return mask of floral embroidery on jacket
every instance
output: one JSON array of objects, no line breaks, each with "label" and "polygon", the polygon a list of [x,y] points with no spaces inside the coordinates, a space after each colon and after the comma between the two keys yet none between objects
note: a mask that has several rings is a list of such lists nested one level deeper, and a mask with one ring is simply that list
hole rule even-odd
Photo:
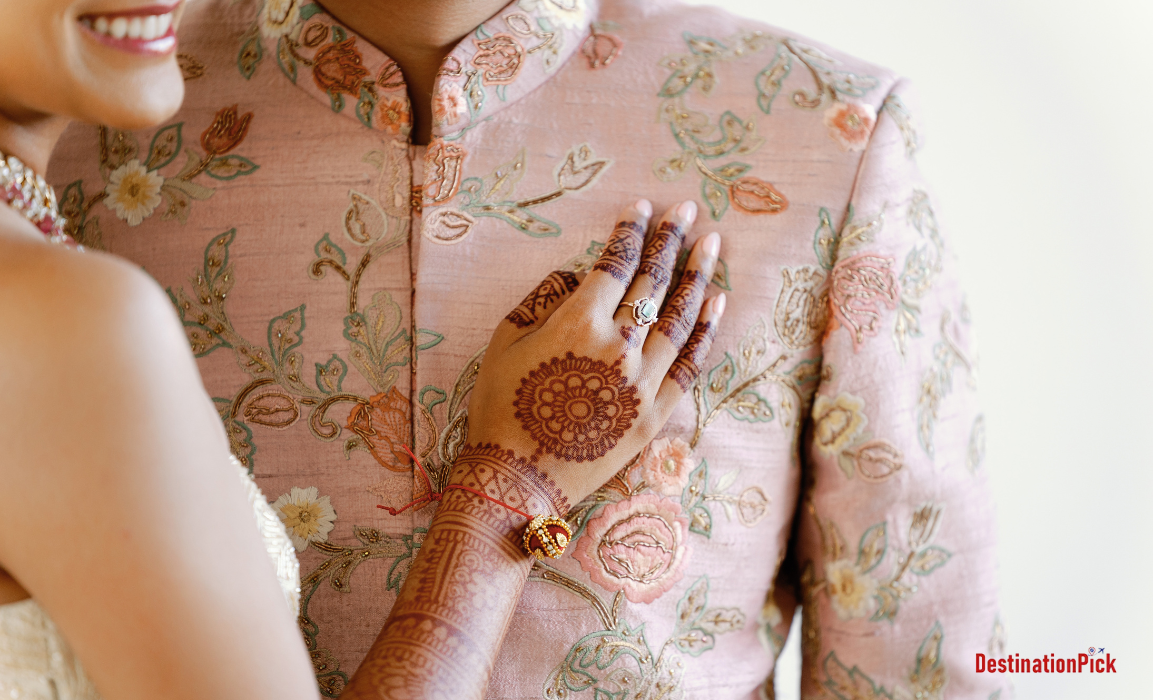
[{"label": "floral embroidery on jacket", "polygon": [[[231,153],[246,138],[253,116],[251,112],[240,115],[238,104],[219,110],[199,139],[204,155],[184,145],[183,121],[156,130],[146,151],[142,155],[137,140],[132,133],[100,127],[98,131],[98,147],[100,172],[105,182],[103,189],[91,196],[85,196],[81,179],[71,183],[63,189],[60,201],[60,211],[67,219],[65,231],[84,246],[102,248],[99,218],[90,216],[93,207],[100,202],[130,226],[137,226],[160,210],[162,220],[187,221],[192,201],[209,199],[216,191],[195,180],[203,174],[217,181],[228,181],[254,173],[260,167],[247,158]],[[175,162],[182,151],[185,157],[183,167],[167,177],[159,172]]]},{"label": "floral embroidery on jacket", "polygon": [[908,674],[909,687],[897,686],[891,691],[879,686],[857,666],[848,669],[833,651],[828,654],[821,665],[824,675],[823,685],[837,700],[939,700],[944,697],[943,692],[948,680],[946,668],[942,663],[941,650],[944,640],[944,632],[939,622],[935,622],[917,650],[913,667]]}]

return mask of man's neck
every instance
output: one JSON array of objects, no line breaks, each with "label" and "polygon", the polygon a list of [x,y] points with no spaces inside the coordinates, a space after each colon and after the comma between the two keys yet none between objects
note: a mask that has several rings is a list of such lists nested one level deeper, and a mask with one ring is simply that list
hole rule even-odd
[{"label": "man's neck", "polygon": [[418,2],[411,0],[322,0],[324,7],[343,24],[383,51],[398,64],[405,78],[412,107],[412,139],[415,144],[427,144],[431,138],[432,120],[432,94],[437,74],[443,60],[461,39],[507,4],[509,0],[425,0]]}]

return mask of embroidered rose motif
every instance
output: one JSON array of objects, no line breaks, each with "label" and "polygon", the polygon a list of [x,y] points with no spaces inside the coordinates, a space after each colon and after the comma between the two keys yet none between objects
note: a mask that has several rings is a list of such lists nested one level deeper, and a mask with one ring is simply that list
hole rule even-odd
[{"label": "embroidered rose motif", "polygon": [[842,393],[832,400],[823,395],[818,396],[813,406],[812,414],[815,426],[814,438],[817,446],[823,453],[833,456],[838,454],[853,442],[866,426],[868,421],[864,411],[865,403],[863,399],[848,393]]},{"label": "embroidered rose motif", "polygon": [[288,494],[281,495],[271,506],[283,522],[289,536],[298,552],[304,551],[311,542],[326,542],[329,534],[334,527],[336,515],[331,505],[329,496],[320,496],[316,487],[299,488],[294,486]]},{"label": "embroidered rose motif", "polygon": [[890,309],[896,309],[899,296],[898,282],[891,269],[894,262],[893,258],[867,254],[860,254],[837,263],[831,273],[830,303],[832,314],[849,330],[855,352],[867,338],[877,335],[882,305]]},{"label": "embroidered rose motif", "polygon": [[164,183],[164,178],[154,171],[149,171],[136,159],[132,159],[111,173],[105,191],[107,196],[105,200],[106,205],[115,212],[117,217],[127,222],[129,226],[137,226],[154,211],[161,202],[161,187]]},{"label": "embroidered rose motif", "polygon": [[313,75],[318,87],[331,94],[345,93],[355,97],[360,94],[362,80],[368,75],[368,71],[362,66],[362,57],[355,47],[356,37],[350,37],[344,41],[327,45],[318,51],[314,59]]},{"label": "embroidered rose motif", "polygon": [[474,40],[478,50],[471,61],[474,66],[482,71],[482,82],[487,85],[509,84],[515,80],[521,70],[525,54],[524,48],[511,34],[499,33],[486,40]]},{"label": "embroidered rose motif", "polygon": [[261,10],[258,20],[261,30],[265,37],[274,40],[291,32],[300,20],[299,0],[266,0]]},{"label": "embroidered rose motif", "polygon": [[786,210],[788,206],[788,200],[769,183],[752,176],[740,177],[730,185],[731,202],[737,210],[750,214],[777,214]]},{"label": "embroidered rose motif", "polygon": [[680,438],[674,437],[673,439],[661,438],[652,441],[642,456],[641,465],[645,481],[656,491],[664,495],[679,498],[688,480],[689,475],[693,468],[690,446]]},{"label": "embroidered rose motif", "polygon": [[347,427],[363,439],[370,452],[380,465],[392,471],[408,472],[411,468],[411,460],[404,448],[410,441],[409,400],[399,392],[395,386],[389,392],[372,396],[369,400],[369,407],[358,403],[349,414]]},{"label": "embroidered rose motif", "polygon": [[845,620],[864,617],[869,614],[873,597],[878,585],[876,580],[862,571],[852,562],[846,559],[828,562],[825,567],[826,585],[832,606],[840,619]]},{"label": "embroidered rose motif", "polygon": [[606,506],[598,516],[589,521],[584,535],[578,541],[573,555],[595,583],[609,591],[623,591],[630,601],[636,603],[650,603],[665,593],[683,577],[683,569],[687,561],[689,548],[686,540],[688,523],[678,502],[653,494],[641,494],[624,501]]},{"label": "embroidered rose motif", "polygon": [[459,84],[445,81],[434,96],[432,105],[434,122],[439,125],[445,124],[454,125],[467,114],[468,109],[463,90]]},{"label": "embroidered rose motif", "polygon": [[461,180],[461,166],[467,152],[456,143],[447,142],[442,139],[434,139],[426,153],[426,180],[424,186],[424,196],[434,204],[445,202],[457,194]]},{"label": "embroidered rose motif", "polygon": [[867,145],[873,128],[876,122],[876,111],[871,105],[857,102],[841,102],[837,101],[824,114],[824,122],[831,137],[846,151],[863,151]]},{"label": "embroidered rose motif", "polygon": [[237,104],[222,109],[218,111],[213,122],[202,134],[200,139],[201,145],[210,156],[228,153],[241,143],[247,134],[253,113],[249,112],[239,117]]}]

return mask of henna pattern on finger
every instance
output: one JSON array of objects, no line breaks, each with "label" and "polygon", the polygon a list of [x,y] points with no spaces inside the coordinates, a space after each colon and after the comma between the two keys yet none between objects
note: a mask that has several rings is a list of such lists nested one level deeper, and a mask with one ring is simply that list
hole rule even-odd
[{"label": "henna pattern on finger", "polygon": [[638,275],[647,275],[653,280],[654,292],[664,289],[668,284],[685,237],[685,228],[679,224],[668,221],[662,221],[657,228],[644,250],[641,264],[637,272]]},{"label": "henna pattern on finger", "polygon": [[579,285],[579,280],[573,272],[565,271],[553,271],[505,318],[519,328],[524,328],[535,324],[539,319],[541,313],[559,299],[576,290]]},{"label": "henna pattern on finger", "polygon": [[709,281],[703,273],[695,269],[690,269],[685,272],[675,292],[667,304],[665,311],[655,325],[655,329],[664,334],[678,350],[686,343],[695,324]]},{"label": "henna pattern on finger", "polygon": [[628,285],[632,278],[638,262],[644,238],[645,230],[639,223],[625,220],[618,222],[610,239],[592,269],[608,273],[623,284]]},{"label": "henna pattern on finger", "polygon": [[626,351],[633,349],[641,344],[644,335],[640,326],[633,325],[620,326],[620,333],[626,342]]},{"label": "henna pattern on finger", "polygon": [[612,364],[568,352],[563,360],[554,356],[550,362],[543,362],[524,379],[516,392],[515,416],[538,444],[534,460],[546,452],[566,461],[584,462],[598,459],[612,449],[639,415],[638,391],[620,371],[620,359]]},{"label": "henna pattern on finger", "polygon": [[670,368],[667,375],[675,381],[684,391],[688,391],[690,387],[700,374],[711,347],[711,343],[717,331],[717,325],[714,321],[697,323],[687,342]]}]

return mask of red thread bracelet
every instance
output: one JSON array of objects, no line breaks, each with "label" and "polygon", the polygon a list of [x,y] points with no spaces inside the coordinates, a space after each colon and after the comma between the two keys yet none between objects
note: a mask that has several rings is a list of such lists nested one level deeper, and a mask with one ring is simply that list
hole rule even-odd
[{"label": "red thread bracelet", "polygon": [[457,489],[467,491],[486,499],[532,521],[533,516],[487,495],[475,489],[463,485],[449,484],[442,492],[433,492],[431,481],[422,465],[406,444],[402,446],[420,471],[428,490],[428,494],[412,501],[399,509],[377,504],[378,508],[386,510],[392,515],[397,515],[414,506],[418,508],[433,502],[441,501],[445,493],[451,489]]},{"label": "red thread bracelet", "polygon": [[430,478],[422,465],[407,445],[402,445],[420,471],[429,493],[412,501],[399,509],[383,505],[376,505],[394,516],[414,507],[419,508],[434,502],[440,502],[449,489],[458,489],[472,493],[522,516],[530,521],[523,534],[523,545],[526,551],[541,560],[546,557],[559,558],[564,552],[571,538],[571,529],[563,519],[550,515],[542,515],[532,516],[524,512],[475,489],[462,485],[450,484],[441,492],[433,491]]}]

